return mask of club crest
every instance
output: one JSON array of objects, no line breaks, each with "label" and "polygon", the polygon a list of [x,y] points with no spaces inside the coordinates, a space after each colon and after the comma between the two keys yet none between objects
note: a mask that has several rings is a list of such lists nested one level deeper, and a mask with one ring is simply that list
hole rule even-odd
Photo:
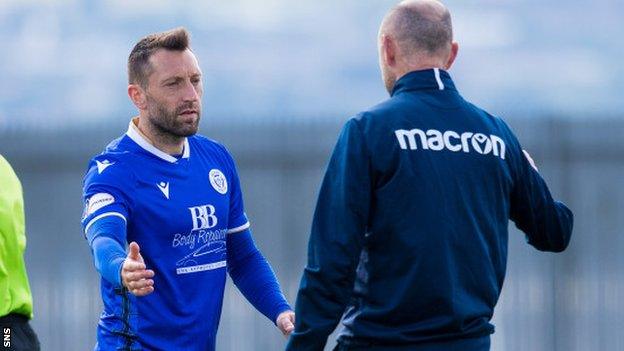
[{"label": "club crest", "polygon": [[227,192],[228,186],[227,181],[224,175],[220,170],[216,169],[212,169],[209,173],[209,179],[210,183],[215,190],[219,193],[222,194],[226,194]]}]

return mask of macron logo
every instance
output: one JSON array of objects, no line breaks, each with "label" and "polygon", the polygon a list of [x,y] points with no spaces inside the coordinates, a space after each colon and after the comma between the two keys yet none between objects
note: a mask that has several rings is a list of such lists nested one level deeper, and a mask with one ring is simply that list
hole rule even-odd
[{"label": "macron logo", "polygon": [[98,168],[98,174],[101,174],[105,169],[114,164],[114,162],[111,163],[110,161],[106,160],[101,161],[96,160],[97,170]]},{"label": "macron logo", "polygon": [[415,150],[419,147],[425,150],[439,151],[445,149],[455,152],[462,152],[468,153],[473,150],[480,154],[486,155],[491,153],[495,156],[505,159],[506,146],[504,142],[500,137],[493,135],[487,135],[480,133],[465,132],[461,134],[454,131],[448,131],[442,132],[432,129],[425,131],[418,129],[407,130],[401,129],[394,132],[402,150]]},{"label": "macron logo", "polygon": [[169,199],[169,182],[161,182],[157,184],[158,187],[167,199]]}]

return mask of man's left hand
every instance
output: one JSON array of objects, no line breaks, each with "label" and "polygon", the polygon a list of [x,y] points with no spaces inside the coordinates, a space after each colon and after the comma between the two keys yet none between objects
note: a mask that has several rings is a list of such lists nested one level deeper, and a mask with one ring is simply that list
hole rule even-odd
[{"label": "man's left hand", "polygon": [[295,313],[289,310],[279,314],[276,321],[277,326],[284,335],[286,337],[291,334],[294,329],[295,317]]}]

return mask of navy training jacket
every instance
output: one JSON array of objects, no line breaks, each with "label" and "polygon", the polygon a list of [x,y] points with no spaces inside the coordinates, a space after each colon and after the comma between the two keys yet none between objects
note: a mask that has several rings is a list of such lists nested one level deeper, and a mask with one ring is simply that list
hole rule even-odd
[{"label": "navy training jacket", "polygon": [[573,213],[562,203],[554,201],[544,180],[529,164],[516,137],[504,122],[466,101],[459,94],[447,72],[435,68],[412,72],[399,79],[389,99],[349,120],[344,127],[331,157],[321,188],[313,221],[308,250],[308,262],[302,278],[296,304],[296,327],[286,350],[322,350],[329,335],[343,317],[343,327],[339,336],[340,343],[348,350],[489,350],[489,336],[495,329],[489,322],[501,291],[506,270],[509,218],[526,234],[528,243],[543,251],[563,251],[569,243],[573,224]]}]

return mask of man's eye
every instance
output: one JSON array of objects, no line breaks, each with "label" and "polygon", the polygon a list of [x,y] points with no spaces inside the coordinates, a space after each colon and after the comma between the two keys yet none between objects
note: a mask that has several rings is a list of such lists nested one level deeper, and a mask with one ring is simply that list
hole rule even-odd
[{"label": "man's eye", "polygon": [[172,87],[178,84],[178,82],[176,81],[172,82],[170,82],[166,84],[166,86],[171,87]]}]

